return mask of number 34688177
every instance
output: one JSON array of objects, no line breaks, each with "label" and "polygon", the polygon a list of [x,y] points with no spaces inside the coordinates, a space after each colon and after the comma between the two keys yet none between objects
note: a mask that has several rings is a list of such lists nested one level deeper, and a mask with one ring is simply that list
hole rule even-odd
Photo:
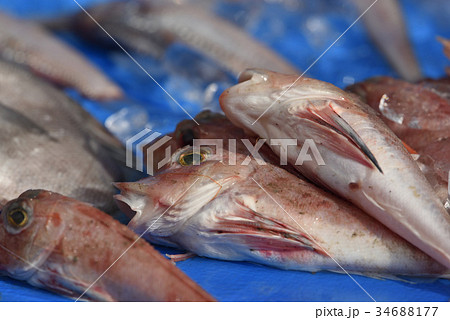
[{"label": "number 34688177", "polygon": [[418,317],[425,316],[430,316],[434,317],[439,307],[387,307],[383,308],[379,307],[376,307],[376,316],[418,316]]}]

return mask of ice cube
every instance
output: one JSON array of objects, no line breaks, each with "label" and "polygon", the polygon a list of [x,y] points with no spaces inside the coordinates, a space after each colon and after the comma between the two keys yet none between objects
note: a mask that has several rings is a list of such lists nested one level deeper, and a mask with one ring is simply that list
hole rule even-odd
[{"label": "ice cube", "polygon": [[139,105],[133,105],[131,106],[125,107],[116,112],[111,115],[106,119],[105,124],[106,128],[112,133],[120,140],[124,142],[128,139],[136,134],[140,131],[145,128],[151,128],[153,124],[149,123],[149,119],[146,109]]}]

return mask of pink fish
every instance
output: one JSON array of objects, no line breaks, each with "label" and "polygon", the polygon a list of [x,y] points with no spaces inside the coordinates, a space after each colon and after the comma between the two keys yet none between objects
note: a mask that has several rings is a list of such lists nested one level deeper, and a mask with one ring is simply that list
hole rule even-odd
[{"label": "pink fish", "polygon": [[[240,76],[239,83],[225,91],[220,98],[221,106],[228,118],[236,125],[254,133],[264,139],[297,139],[297,144],[283,149],[272,145],[272,149],[277,153],[286,152],[288,161],[307,178],[349,200],[377,219],[392,230],[447,267],[450,267],[450,217],[432,188],[397,136],[387,127],[372,109],[353,96],[328,83],[313,79],[281,74],[264,70],[246,70]],[[301,149],[307,139],[312,139],[325,165],[316,160],[300,162]]]},{"label": "pink fish", "polygon": [[388,77],[377,77],[350,86],[347,90],[358,94],[362,100],[378,112],[385,123],[396,135],[410,146],[419,156],[417,160],[431,185],[433,186],[442,202],[446,201],[448,197],[448,176],[450,168],[450,79],[446,78],[433,80],[429,79],[414,84]]},{"label": "pink fish", "polygon": [[39,190],[28,190],[16,199],[9,202],[3,207],[0,216],[0,273],[70,297],[101,301],[213,301],[212,297],[208,294],[148,244],[125,226],[101,211],[85,203],[47,191]]},{"label": "pink fish", "polygon": [[138,232],[146,232],[145,237],[152,242],[185,249],[198,255],[225,260],[250,261],[285,269],[312,271],[326,270],[340,272],[348,272],[372,276],[392,277],[396,275],[409,275],[438,277],[447,275],[447,269],[353,205],[309,183],[270,163],[262,165],[253,160],[246,164],[247,154],[236,153],[225,150],[213,152],[212,147],[205,146],[198,152],[187,146],[174,153],[166,170],[155,176],[135,182],[115,184],[122,192],[115,198],[136,213],[128,226]]}]

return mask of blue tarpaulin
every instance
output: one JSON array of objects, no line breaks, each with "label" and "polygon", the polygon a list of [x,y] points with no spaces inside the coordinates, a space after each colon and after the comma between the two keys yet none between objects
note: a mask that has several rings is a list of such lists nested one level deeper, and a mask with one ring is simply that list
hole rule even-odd
[{"label": "blue tarpaulin", "polygon": [[[220,301],[372,301],[371,297],[378,301],[448,301],[450,297],[450,280],[414,279],[403,281],[377,279],[356,275],[351,278],[347,275],[324,272],[315,273],[280,270],[250,263],[221,261],[197,257],[177,263],[177,266]],[[285,6],[269,1],[259,8],[251,20],[234,14],[240,3],[220,1],[214,7],[217,13],[227,18],[233,18],[255,37],[271,47],[300,69],[305,70],[358,16],[345,1],[314,1],[298,0],[305,9],[288,10]],[[123,87],[129,97],[127,101],[116,104],[98,104],[80,97],[74,90],[66,91],[102,122],[119,109],[137,105],[148,114],[148,123],[156,130],[163,133],[171,131],[179,121],[189,117],[176,106],[160,88],[121,51],[113,51],[92,45],[67,31],[59,31],[57,35],[79,49]],[[375,75],[396,75],[369,39],[362,25],[357,23],[309,70],[308,75],[342,87]],[[450,3],[446,1],[405,0],[401,2],[414,49],[424,74],[429,77],[439,77],[444,75],[445,66],[449,64],[442,52],[442,46],[436,40],[437,35],[450,38]],[[204,91],[208,84],[196,76],[196,69],[201,63],[186,63],[182,61],[202,61],[202,57],[181,45],[172,45],[165,54],[162,61],[138,55],[137,59],[147,71],[193,115],[201,111],[205,100]],[[0,0],[0,9],[25,17],[44,20],[81,11],[73,0]],[[72,301],[64,297],[34,288],[23,282],[0,276],[0,301]],[[214,109],[217,105],[217,97],[221,89],[236,81],[229,75],[221,78],[217,84],[219,88],[207,102]],[[77,0],[83,6],[107,1],[96,0]],[[160,247],[160,251],[166,253],[175,251]],[[208,62],[208,68],[216,68],[212,62]],[[249,9],[248,3],[242,8]]]}]

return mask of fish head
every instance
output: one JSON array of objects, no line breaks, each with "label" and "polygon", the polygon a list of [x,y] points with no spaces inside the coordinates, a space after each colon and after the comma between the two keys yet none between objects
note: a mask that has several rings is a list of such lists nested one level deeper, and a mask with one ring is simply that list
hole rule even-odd
[{"label": "fish head", "polygon": [[272,99],[271,96],[279,89],[272,86],[273,79],[272,72],[260,69],[247,69],[239,75],[238,84],[231,87],[223,92],[219,98],[220,106],[229,119],[236,125],[242,128],[251,128],[254,122],[264,111],[270,104]]},{"label": "fish head", "polygon": [[237,153],[248,153],[247,147],[243,144],[242,139],[253,138],[247,134],[240,128],[236,126],[222,114],[212,112],[208,110],[204,110],[195,117],[195,121],[191,120],[185,120],[179,123],[173,135],[177,146],[180,148],[190,145],[195,145],[202,141],[201,139],[216,139],[220,140],[220,144],[222,149],[232,150]]},{"label": "fish head", "polygon": [[[218,137],[217,133],[223,130],[222,126],[218,127],[219,121],[224,121],[224,115],[215,114],[209,111],[203,111],[195,117],[195,121],[190,119],[181,121],[177,126],[174,132],[167,135],[159,139],[155,139],[153,143],[144,147],[145,156],[147,156],[147,150],[152,147],[152,162],[153,172],[159,172],[167,168],[167,164],[159,167],[159,165],[166,157],[166,151],[168,147],[171,150],[177,150],[186,146],[193,145],[194,139],[206,139],[211,137]],[[170,137],[171,138],[163,143],[159,143],[165,138]]]},{"label": "fish head", "polygon": [[174,136],[178,144],[178,149],[188,145],[192,145],[194,139],[207,138],[211,133],[211,129],[213,128],[212,136],[217,130],[217,126],[219,122],[225,120],[223,115],[213,113],[209,110],[205,110],[200,113],[195,117],[195,121],[193,120],[184,120],[179,123],[175,129]]},{"label": "fish head", "polygon": [[[189,218],[201,211],[203,207],[212,202],[217,200],[223,190],[234,184],[235,182],[246,178],[251,170],[251,166],[232,166],[224,164],[228,161],[229,154],[218,147],[216,151],[209,147],[201,147],[198,151],[189,145],[176,151],[172,156],[171,161],[166,170],[154,176],[136,182],[126,183],[115,183],[116,187],[120,189],[121,194],[114,196],[121,207],[128,206],[135,214],[129,225],[129,227],[139,234],[146,233],[148,239],[164,245],[174,245],[167,242],[160,242],[161,238],[167,238],[177,232]],[[159,237],[158,239],[152,238],[149,234]]]},{"label": "fish head", "polygon": [[57,206],[49,204],[48,200],[54,195],[50,192],[41,190],[28,190],[20,195],[18,198],[10,201],[3,206],[0,216],[0,274],[5,273],[17,279],[27,279],[43,264],[59,242],[63,234],[64,224],[57,210]]},{"label": "fish head", "polygon": [[176,150],[183,147],[188,145],[192,145],[193,141],[196,137],[196,127],[195,129],[196,123],[192,120],[182,120],[177,126],[173,135],[176,142]]},{"label": "fish head", "polygon": [[193,145],[195,139],[214,139],[218,138],[225,139],[231,139],[246,138],[246,137],[241,129],[233,125],[223,114],[211,112],[210,110],[204,110],[195,117],[195,121],[191,120],[184,120],[178,124],[174,133],[174,136],[177,142],[179,148],[189,145]]},{"label": "fish head", "polygon": [[286,94],[286,90],[296,81],[297,76],[293,75],[286,75],[262,69],[246,69],[239,75],[238,84],[231,87],[222,93],[219,100],[222,109],[228,118],[236,125],[243,128],[251,128],[256,120],[263,115],[275,99],[279,99],[282,95],[282,93]]},{"label": "fish head", "polygon": [[334,86],[328,83],[298,75],[291,75],[283,74],[262,69],[247,69],[240,74],[238,84],[224,91],[220,97],[220,104],[222,109],[226,115],[233,123],[239,127],[252,131],[256,130],[254,125],[258,122],[265,123],[270,123],[270,119],[274,114],[290,109],[295,101],[295,108],[307,108],[310,101],[318,100],[325,101],[328,99],[342,99],[340,90]]}]

